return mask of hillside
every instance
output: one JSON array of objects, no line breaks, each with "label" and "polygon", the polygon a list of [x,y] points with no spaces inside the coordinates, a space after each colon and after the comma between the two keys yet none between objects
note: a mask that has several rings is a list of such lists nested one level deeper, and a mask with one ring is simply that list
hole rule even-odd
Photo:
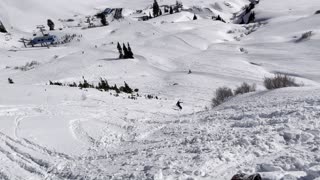
[{"label": "hillside", "polygon": [[[34,0],[1,0],[0,20],[10,33],[0,33],[0,83],[1,87],[0,110],[0,179],[149,179],[229,179],[238,172],[250,174],[259,173],[265,179],[299,179],[308,180],[320,178],[319,134],[320,52],[320,14],[315,14],[320,3],[316,0],[306,2],[302,0],[290,1],[261,0],[254,8],[256,22],[247,24],[236,24],[250,2],[246,0],[182,0],[183,10],[172,14],[166,13],[161,16],[144,21],[138,21],[139,17],[148,16],[153,0],[90,0],[70,0],[67,4],[62,0],[48,1]],[[52,19],[56,26],[56,31],[45,31],[61,40],[68,35],[75,38],[66,43],[45,47],[26,47],[18,41],[22,38],[42,37],[36,25],[46,25],[48,19]],[[217,88],[224,86],[232,88],[239,86],[243,82],[257,84],[257,91],[235,97],[219,106],[212,108],[211,101]],[[101,78],[106,79],[110,86],[124,86],[124,82],[137,91],[132,94],[100,91],[94,88],[83,88],[49,85],[50,81],[71,84],[86,81],[97,86]],[[276,73],[283,73],[295,78],[304,87],[294,87],[268,91],[263,85],[264,77],[271,77]],[[122,18],[116,19],[113,14],[106,16],[110,25],[100,27],[100,20],[93,16],[106,9],[121,8]],[[130,43],[135,59],[118,59],[117,42]],[[176,1],[162,0],[158,2],[161,7],[174,5]],[[183,110],[179,111],[176,106],[176,101],[182,101]],[[227,23],[214,20],[219,14]],[[8,84],[8,78],[12,79],[15,84]],[[86,21],[91,17],[92,27]],[[198,20],[191,20],[195,14]]]}]

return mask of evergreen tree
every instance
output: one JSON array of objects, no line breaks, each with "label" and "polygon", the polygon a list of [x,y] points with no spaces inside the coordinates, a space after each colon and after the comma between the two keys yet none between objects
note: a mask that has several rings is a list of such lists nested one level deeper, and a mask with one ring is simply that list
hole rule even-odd
[{"label": "evergreen tree", "polygon": [[251,12],[250,17],[249,15],[248,23],[253,23],[255,20],[255,12]]},{"label": "evergreen tree", "polygon": [[124,92],[129,94],[133,92],[133,91],[126,82],[123,83],[125,84],[124,88],[123,92]]},{"label": "evergreen tree", "polygon": [[100,81],[97,87],[96,88],[100,90],[108,91],[110,88],[110,87],[107,80],[105,80],[101,78],[100,77]]},{"label": "evergreen tree", "polygon": [[245,24],[243,17],[241,21],[239,24]]},{"label": "evergreen tree", "polygon": [[216,20],[226,23],[220,16],[219,14],[217,18],[216,19]]},{"label": "evergreen tree", "polygon": [[156,17],[159,15],[159,11],[160,9],[158,4],[156,0],[154,0],[153,7],[153,16]]},{"label": "evergreen tree", "polygon": [[173,9],[171,5],[170,8],[169,13],[172,14],[173,14]]},{"label": "evergreen tree", "polygon": [[101,16],[101,23],[103,26],[107,26],[108,24],[107,19],[106,21],[106,16],[103,14],[101,14],[100,18]]},{"label": "evergreen tree", "polygon": [[249,6],[246,6],[245,10],[245,14],[248,14],[251,10]]},{"label": "evergreen tree", "polygon": [[123,51],[121,46],[119,42],[118,41],[117,48],[119,52],[119,59],[123,59],[124,57]]},{"label": "evergreen tree", "polygon": [[4,26],[0,20],[0,33],[7,33],[7,31],[5,27]]},{"label": "evergreen tree", "polygon": [[48,28],[49,26],[50,31],[53,31],[55,26],[55,25],[51,19],[48,19],[47,22]]},{"label": "evergreen tree", "polygon": [[128,50],[124,43],[123,42],[123,46],[124,58],[125,59],[129,58],[128,54]]},{"label": "evergreen tree", "polygon": [[113,88],[113,90],[117,91],[115,92],[118,93],[119,95],[120,91],[117,86],[116,83]]},{"label": "evergreen tree", "polygon": [[194,14],[193,20],[197,20],[197,16]]},{"label": "evergreen tree", "polygon": [[134,58],[133,55],[134,55],[132,51],[129,43],[127,44],[128,46],[128,58],[133,59]]}]

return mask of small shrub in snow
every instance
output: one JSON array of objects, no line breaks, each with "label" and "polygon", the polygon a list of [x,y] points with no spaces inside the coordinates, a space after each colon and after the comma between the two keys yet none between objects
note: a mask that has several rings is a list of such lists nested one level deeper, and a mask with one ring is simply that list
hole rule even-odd
[{"label": "small shrub in snow", "polygon": [[8,78],[8,83],[10,84],[14,84],[13,80],[10,78]]},{"label": "small shrub in snow", "polygon": [[35,61],[30,61],[32,62],[28,62],[23,66],[17,66],[13,68],[16,70],[27,71],[33,69],[40,64],[39,62]]},{"label": "small shrub in snow", "polygon": [[249,85],[248,83],[244,82],[241,86],[237,87],[234,91],[234,95],[242,94],[256,91],[256,86],[255,84]]},{"label": "small shrub in snow", "polygon": [[318,10],[314,13],[316,14],[320,14],[320,10]]},{"label": "small shrub in snow", "polygon": [[306,40],[311,39],[309,38],[313,35],[312,31],[308,31],[308,32],[303,33],[300,38],[299,38],[295,41],[298,43],[303,41]]},{"label": "small shrub in snow", "polygon": [[284,74],[276,74],[275,76],[271,78],[267,78],[267,76],[264,80],[264,86],[268,89],[270,90],[273,89],[288,87],[295,87],[299,86],[295,81],[295,79]]},{"label": "small shrub in snow", "polygon": [[215,98],[212,99],[212,106],[215,107],[221,104],[232,97],[234,95],[231,89],[227,87],[221,87],[217,89],[215,94]]}]

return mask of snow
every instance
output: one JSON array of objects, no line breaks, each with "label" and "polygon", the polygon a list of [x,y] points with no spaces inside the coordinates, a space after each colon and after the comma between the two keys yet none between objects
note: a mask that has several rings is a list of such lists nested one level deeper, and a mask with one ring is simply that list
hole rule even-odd
[{"label": "snow", "polygon": [[[300,0],[290,1],[261,0],[254,10],[259,22],[247,25],[233,24],[233,16],[250,2],[246,0],[201,0],[182,0],[185,11],[165,15],[145,21],[137,21],[138,17],[150,11],[153,0],[93,0],[89,1],[81,0],[64,1],[18,0],[1,0],[0,5],[0,17],[10,34],[0,34],[0,164],[0,179],[160,179],[229,179],[238,172],[250,174],[260,173],[264,179],[320,179],[320,134],[319,130],[320,108],[320,70],[319,56],[320,33],[319,15],[314,14],[320,4],[317,0],[304,1]],[[32,38],[38,24],[45,24],[48,18],[52,19],[60,29],[49,33],[61,37],[66,34],[76,34],[77,38],[70,43],[48,48],[44,47],[25,48],[17,41],[21,38]],[[84,79],[96,85],[101,77],[107,79],[110,85],[127,83],[133,88],[138,88],[140,96],[135,101],[122,92],[118,97],[114,91],[102,92],[95,89],[84,89],[48,85],[49,80],[67,83],[78,82]],[[216,108],[211,108],[211,101],[217,88],[224,86],[234,88],[243,82],[256,83],[258,91],[234,97]],[[125,18],[118,20],[108,19],[110,25],[105,27],[87,28],[86,17],[95,15],[106,8],[123,8]],[[304,87],[294,87],[268,91],[263,86],[263,77],[271,77],[275,73],[284,73],[294,77]],[[130,43],[136,59],[118,60],[117,42]],[[219,15],[228,22],[213,21],[210,17]],[[160,0],[159,5],[173,5],[176,1]],[[178,100],[182,101],[183,111],[178,111],[175,105]],[[303,34],[311,31],[311,36],[299,41]],[[196,22],[192,20],[194,13],[200,18]],[[8,84],[8,77],[13,80],[15,84]],[[147,94],[159,97],[148,99]],[[74,18],[73,22],[63,21]]]}]

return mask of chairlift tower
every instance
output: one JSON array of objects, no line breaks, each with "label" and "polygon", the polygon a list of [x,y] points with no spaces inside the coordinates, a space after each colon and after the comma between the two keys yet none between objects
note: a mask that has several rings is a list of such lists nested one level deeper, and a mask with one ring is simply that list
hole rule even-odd
[{"label": "chairlift tower", "polygon": [[45,30],[45,26],[43,25],[39,25],[38,24],[37,29],[39,29],[43,36],[45,36],[44,32]]}]

